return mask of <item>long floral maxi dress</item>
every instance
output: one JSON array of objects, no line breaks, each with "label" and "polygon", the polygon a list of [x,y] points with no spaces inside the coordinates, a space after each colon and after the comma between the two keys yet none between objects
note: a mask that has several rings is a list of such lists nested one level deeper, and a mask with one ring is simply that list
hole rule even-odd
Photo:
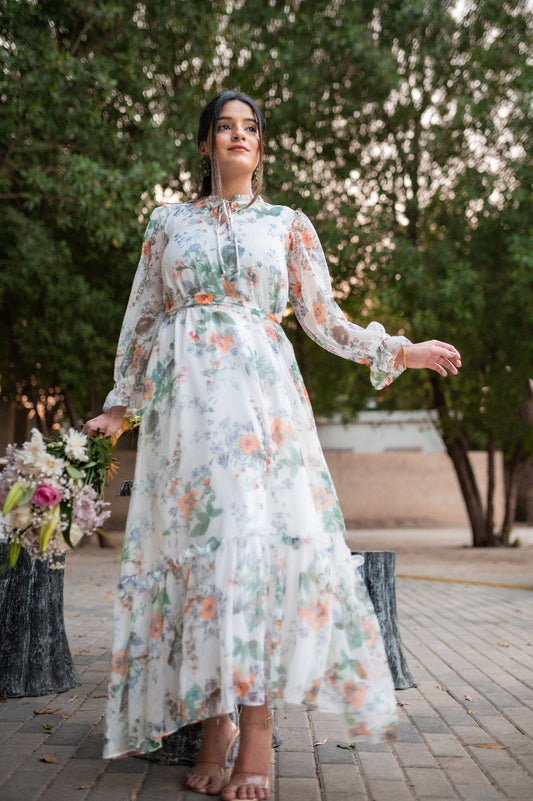
[{"label": "long floral maxi dress", "polygon": [[363,328],[348,322],[335,302],[323,251],[312,225],[302,212],[237,195],[231,203],[214,198],[157,208],[151,215],[119,342],[114,387],[104,406],[122,405],[142,410],[135,479],[125,537],[114,624],[115,629],[104,757],[156,750],[162,737],[188,723],[233,710],[235,704],[293,703],[342,715],[352,736],[367,734],[375,739],[392,736],[396,717],[393,687],[373,608],[345,540],[343,518],[319,442],[313,416],[291,345],[279,323],[289,298],[300,324],[315,341],[338,355],[369,365],[372,383],[378,388],[388,385],[403,369],[394,360],[405,338],[389,336],[377,322]]}]

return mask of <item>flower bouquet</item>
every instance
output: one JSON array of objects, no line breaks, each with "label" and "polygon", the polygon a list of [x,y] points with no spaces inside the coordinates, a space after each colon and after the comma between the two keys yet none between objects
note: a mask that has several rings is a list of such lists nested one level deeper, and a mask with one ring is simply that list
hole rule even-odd
[{"label": "flower bouquet", "polygon": [[9,545],[8,558],[11,567],[15,566],[22,548],[26,549],[32,558],[49,561],[50,567],[61,568],[64,564],[63,556],[69,547],[74,548],[84,535],[94,533],[110,515],[109,504],[101,500],[107,474],[113,469],[112,442],[109,437],[89,437],[71,428],[68,433],[56,438],[45,438],[34,428],[30,439],[19,448],[9,444],[6,453],[5,465],[0,474],[0,502],[3,506],[0,522],[0,536],[6,539]]}]

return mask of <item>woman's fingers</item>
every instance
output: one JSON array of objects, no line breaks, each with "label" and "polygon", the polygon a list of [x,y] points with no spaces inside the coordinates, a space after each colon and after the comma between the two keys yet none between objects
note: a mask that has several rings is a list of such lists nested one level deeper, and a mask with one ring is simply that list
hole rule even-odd
[{"label": "woman's fingers", "polygon": [[426,342],[416,343],[405,347],[406,357],[406,363],[408,367],[417,368],[426,368],[431,369],[443,376],[450,374],[456,375],[462,364],[460,353],[456,348],[448,343],[435,340],[431,340]]}]

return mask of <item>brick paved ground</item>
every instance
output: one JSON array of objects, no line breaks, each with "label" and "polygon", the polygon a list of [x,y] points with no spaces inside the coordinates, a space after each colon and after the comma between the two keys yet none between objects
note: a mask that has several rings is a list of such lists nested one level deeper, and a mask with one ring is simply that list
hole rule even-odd
[{"label": "brick paved ground", "polygon": [[[485,801],[533,801],[533,592],[524,589],[401,578],[397,579],[397,596],[403,645],[418,686],[397,693],[401,716],[400,741],[393,745],[347,747],[335,716],[291,710],[277,716],[284,743],[272,755],[272,798],[278,801]],[[103,723],[111,630],[112,595],[117,569],[118,550],[101,550],[92,545],[70,555],[67,569],[65,610],[70,646],[83,684],[66,693],[36,698],[10,699],[0,702],[0,801],[198,801],[202,797],[182,788],[186,766],[168,767],[133,758],[107,762],[101,759]],[[533,550],[531,546],[521,550],[520,568],[503,574],[497,552],[474,577],[477,581],[497,579],[533,588]],[[414,559],[415,573],[454,578],[453,566],[433,551],[424,564]],[[375,547],[391,547],[374,531],[370,536]],[[409,561],[403,553],[399,572],[409,573]],[[417,556],[425,541],[417,539]],[[401,540],[400,555],[405,551],[405,536]]]}]

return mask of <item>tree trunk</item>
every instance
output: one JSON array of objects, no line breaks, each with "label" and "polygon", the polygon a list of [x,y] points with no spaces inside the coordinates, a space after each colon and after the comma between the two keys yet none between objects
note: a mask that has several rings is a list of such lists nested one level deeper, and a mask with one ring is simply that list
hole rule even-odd
[{"label": "tree trunk", "polygon": [[449,410],[439,377],[435,375],[431,377],[435,406],[441,422],[441,433],[447,452],[451,459],[455,470],[471,526],[473,547],[488,547],[486,523],[481,496],[468,454],[467,443],[457,430],[451,430]]},{"label": "tree trunk", "polygon": [[523,453],[523,449],[521,443],[517,443],[510,458],[504,458],[503,468],[504,470],[504,488],[505,498],[504,515],[499,538],[502,545],[510,545],[510,536],[515,518],[521,476],[527,462],[524,458]]},{"label": "tree trunk", "polygon": [[488,435],[487,448],[487,504],[485,520],[486,526],[486,533],[487,545],[492,547],[496,545],[496,540],[494,528],[494,499],[495,477],[495,438],[492,432]]}]

